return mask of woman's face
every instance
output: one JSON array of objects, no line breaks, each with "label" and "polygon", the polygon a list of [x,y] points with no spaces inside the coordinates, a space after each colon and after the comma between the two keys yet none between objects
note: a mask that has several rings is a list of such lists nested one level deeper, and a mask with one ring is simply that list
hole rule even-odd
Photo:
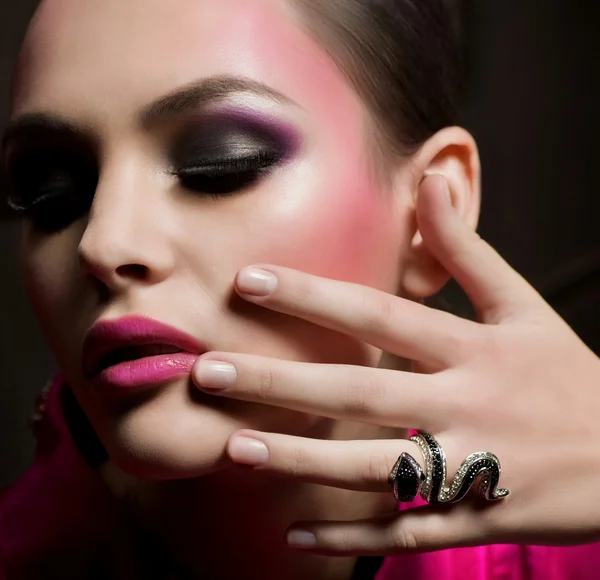
[{"label": "woman's face", "polygon": [[163,383],[143,398],[109,396],[82,371],[82,348],[87,331],[97,322],[137,315],[153,318],[195,336],[208,350],[239,352],[292,360],[377,365],[378,353],[353,339],[246,303],[233,295],[233,282],[238,269],[251,264],[274,264],[396,292],[405,252],[413,235],[410,194],[394,197],[373,177],[368,114],[364,105],[326,52],[301,28],[290,5],[282,0],[47,0],[32,24],[21,59],[14,94],[13,122],[28,116],[7,143],[6,155],[23,199],[32,203],[49,191],[60,195],[51,205],[42,203],[24,225],[22,265],[28,293],[53,351],[79,401],[115,463],[134,474],[160,478],[199,475],[220,466],[227,437],[240,427],[294,433],[306,432],[318,419],[270,407],[205,397],[193,390],[187,376]]}]

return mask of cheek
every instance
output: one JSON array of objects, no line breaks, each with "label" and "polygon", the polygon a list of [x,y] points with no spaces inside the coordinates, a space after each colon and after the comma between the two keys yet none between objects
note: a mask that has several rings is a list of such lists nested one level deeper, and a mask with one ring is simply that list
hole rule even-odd
[{"label": "cheek", "polygon": [[28,298],[43,330],[57,356],[62,349],[61,345],[72,332],[65,333],[65,329],[72,329],[76,321],[83,294],[77,280],[76,250],[71,242],[71,232],[67,230],[54,236],[41,240],[37,239],[27,231],[24,232],[20,250],[20,259],[21,275]]},{"label": "cheek", "polygon": [[403,246],[402,215],[392,210],[391,194],[383,191],[372,182],[367,171],[348,171],[352,164],[332,163],[329,156],[327,172],[321,164],[311,162],[287,170],[260,189],[216,205],[211,216],[192,211],[186,212],[188,226],[180,231],[185,231],[186,260],[198,283],[190,286],[194,302],[198,304],[198,286],[203,287],[232,325],[223,325],[221,315],[211,330],[203,323],[207,336],[219,337],[217,350],[236,351],[295,360],[375,365],[378,354],[361,343],[311,324],[230,297],[235,273],[244,266],[267,263],[286,267],[322,277],[352,282],[395,293]]},{"label": "cheek", "polygon": [[[332,183],[314,191],[317,195],[304,197],[304,204],[293,211],[285,211],[269,223],[269,230],[260,247],[253,248],[258,258],[254,262],[271,263],[326,278],[352,282],[394,293],[398,274],[398,250],[389,211],[381,193],[368,186],[368,182],[359,180],[345,183],[337,178],[335,191]],[[264,343],[269,354],[278,353],[284,358],[376,366],[379,352],[351,338],[326,331],[321,327],[301,323],[295,318],[285,332],[280,321],[267,319],[269,326],[274,329],[273,340]],[[266,316],[257,311],[256,316]],[[284,333],[288,338],[282,341]]]},{"label": "cheek", "polygon": [[[280,229],[271,237],[275,240],[271,251],[280,264],[320,276],[376,286],[386,285],[387,280],[382,280],[378,257],[382,254],[389,254],[389,228],[375,194],[370,200],[368,191],[353,191],[346,189],[327,196],[299,215],[285,222],[285,228]],[[281,252],[277,249],[285,247],[287,251]]]},{"label": "cheek", "polygon": [[53,252],[46,245],[37,244],[26,238],[22,243],[20,257],[21,273],[26,293],[37,315],[45,318],[45,314],[51,312],[58,305],[61,292],[62,278],[58,269],[58,265],[52,258]]},{"label": "cheek", "polygon": [[260,225],[245,231],[244,263],[237,262],[236,267],[242,267],[254,262],[272,263],[324,277],[358,283],[388,291],[395,291],[404,245],[402,219],[393,209],[390,194],[382,191],[370,179],[367,173],[349,172],[347,166],[337,171],[316,172],[282,185],[269,199],[278,199],[258,219]]},{"label": "cheek", "polygon": [[382,277],[379,256],[386,255],[392,258],[393,234],[389,218],[384,210],[385,204],[379,192],[366,187],[362,188],[355,185],[332,193],[298,224],[290,224],[290,230],[297,228],[296,235],[305,241],[302,248],[292,254],[292,260],[301,263],[313,273],[331,278],[355,282],[374,286],[387,285],[386,275]]}]

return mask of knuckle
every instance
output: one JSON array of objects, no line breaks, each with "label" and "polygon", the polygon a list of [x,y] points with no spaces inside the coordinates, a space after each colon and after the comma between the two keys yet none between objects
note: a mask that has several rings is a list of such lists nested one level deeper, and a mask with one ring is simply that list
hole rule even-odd
[{"label": "knuckle", "polygon": [[477,388],[480,381],[478,374],[466,369],[453,369],[439,374],[432,381],[436,388],[436,404],[445,411],[437,426],[439,430],[446,430],[457,424],[471,424],[474,416],[480,415],[481,407],[480,398],[485,395],[486,389]]},{"label": "knuckle", "polygon": [[389,528],[390,540],[391,545],[395,550],[404,552],[406,551],[411,552],[418,551],[420,544],[415,534],[406,526],[397,522]]},{"label": "knuckle", "polygon": [[503,338],[498,331],[497,327],[482,327],[476,348],[478,355],[485,361],[489,361],[497,364],[497,361],[503,360],[506,357],[504,356],[505,344]]},{"label": "knuckle", "polygon": [[452,340],[452,349],[461,361],[470,361],[479,349],[482,338],[482,333],[473,330],[480,330],[475,326],[472,328],[463,328],[458,332],[454,333]]},{"label": "knuckle", "polygon": [[460,416],[464,421],[463,412],[465,405],[469,408],[470,404],[469,400],[471,395],[470,375],[463,370],[452,369],[431,377],[431,382],[434,388],[436,395],[436,403],[445,410],[444,417],[441,418],[440,425],[448,426],[456,423]]},{"label": "knuckle", "polygon": [[358,372],[358,376],[349,381],[346,388],[346,394],[343,405],[343,410],[346,416],[359,418],[377,414],[382,401],[385,397],[385,387],[381,382],[370,379]]},{"label": "knuckle", "polygon": [[482,359],[485,361],[495,361],[503,348],[502,341],[498,341],[497,328],[482,324],[467,324],[452,336],[452,349],[455,354],[462,363],[470,363],[475,359]]},{"label": "knuckle", "polygon": [[341,549],[342,553],[353,554],[357,549],[357,543],[353,535],[348,533],[343,535],[341,539]]},{"label": "knuckle", "polygon": [[386,482],[395,461],[390,462],[390,458],[384,454],[372,454],[368,463],[364,475],[366,483],[375,484],[380,484]]},{"label": "knuckle", "polygon": [[290,455],[290,459],[289,468],[288,472],[290,476],[295,477],[299,477],[306,474],[306,470],[308,462],[307,455],[303,449],[299,447],[295,447],[293,451]]},{"label": "knuckle", "polygon": [[294,280],[293,291],[293,299],[295,304],[301,304],[305,302],[310,303],[314,295],[314,283],[311,277],[304,276],[300,276],[297,280]]},{"label": "knuckle", "polygon": [[380,334],[386,330],[394,323],[396,316],[396,308],[395,303],[391,296],[367,293],[363,298],[365,304],[363,304],[363,313],[361,323],[362,327],[367,333],[374,334]]},{"label": "knuckle", "polygon": [[350,554],[356,550],[356,542],[354,536],[349,530],[341,529],[334,533],[330,533],[328,538],[330,547],[335,549],[338,553],[345,554]]},{"label": "knuckle", "polygon": [[261,368],[258,372],[257,371],[255,389],[257,398],[261,400],[271,400],[274,394],[276,383],[275,372],[273,368],[269,367]]}]

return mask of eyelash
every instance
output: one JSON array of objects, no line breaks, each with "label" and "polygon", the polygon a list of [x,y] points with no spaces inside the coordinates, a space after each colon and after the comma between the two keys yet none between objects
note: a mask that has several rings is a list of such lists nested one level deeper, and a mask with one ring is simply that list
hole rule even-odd
[{"label": "eyelash", "polygon": [[[9,199],[9,205],[16,214],[30,219],[37,230],[47,233],[60,231],[75,221],[89,209],[97,184],[97,171],[90,175],[89,168],[83,169],[78,160],[71,159],[66,161],[60,156],[51,155],[43,162],[41,171],[47,170],[46,181],[27,183],[40,164],[36,165],[35,160],[39,161],[40,153],[34,153],[31,159],[23,158],[12,165],[20,170],[14,171],[16,191],[15,199]],[[216,200],[238,193],[254,184],[271,170],[281,159],[281,155],[272,150],[264,150],[242,158],[230,158],[207,164],[189,165],[170,172],[187,190],[201,193],[203,197]],[[51,193],[39,194],[44,188],[48,189],[52,179],[66,180]],[[33,199],[28,202],[21,201],[28,196]]]},{"label": "eyelash", "polygon": [[182,167],[170,173],[177,177],[185,188],[189,190],[200,192],[207,198],[218,199],[238,193],[257,182],[260,178],[269,173],[272,167],[281,161],[281,155],[272,150],[263,150],[249,156],[237,158],[230,158],[208,164],[191,165]]},{"label": "eyelash", "polygon": [[17,216],[29,218],[38,230],[44,232],[52,232],[61,230],[80,217],[89,206],[97,185],[97,169],[86,160],[77,159],[65,152],[49,151],[33,151],[22,156],[12,163],[8,171],[13,186],[9,200],[9,206]]}]

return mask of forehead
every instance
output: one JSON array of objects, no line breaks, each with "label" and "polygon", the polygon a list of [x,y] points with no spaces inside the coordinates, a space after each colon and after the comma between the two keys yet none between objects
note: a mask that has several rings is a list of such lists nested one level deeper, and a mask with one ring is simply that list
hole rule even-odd
[{"label": "forehead", "polygon": [[287,0],[84,0],[45,0],[31,24],[19,62],[13,94],[13,117],[30,112],[47,111],[95,124],[98,118],[127,116],[151,100],[177,88],[205,77],[224,75],[244,76],[268,85],[298,101],[306,108],[329,109],[332,115],[337,116],[343,112],[357,114],[358,99],[335,63],[299,24],[298,16]]}]

